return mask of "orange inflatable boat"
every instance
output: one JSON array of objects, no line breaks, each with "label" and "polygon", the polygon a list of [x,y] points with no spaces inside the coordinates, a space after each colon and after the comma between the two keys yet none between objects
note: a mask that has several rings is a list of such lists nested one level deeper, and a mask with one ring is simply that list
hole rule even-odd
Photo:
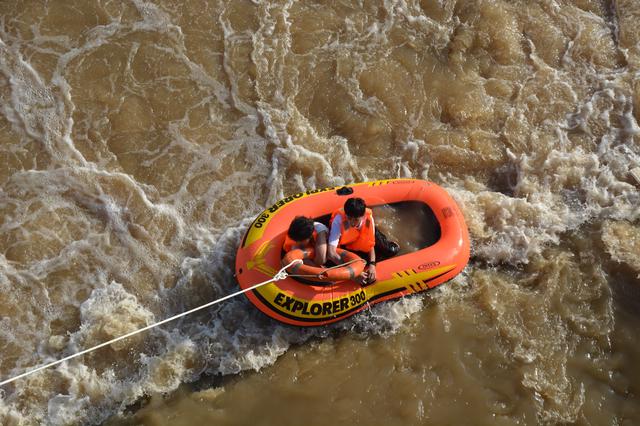
[{"label": "orange inflatable boat", "polygon": [[[317,326],[332,323],[352,315],[376,303],[428,290],[451,279],[463,270],[469,259],[470,247],[467,228],[462,214],[455,202],[444,189],[431,182],[413,179],[391,179],[306,191],[282,199],[261,213],[250,225],[237,252],[236,263],[236,276],[241,288],[245,289],[272,278],[282,266],[282,247],[290,222],[297,216],[301,215],[317,219],[324,218],[343,206],[347,198],[356,197],[364,199],[368,207],[410,202],[417,202],[432,213],[438,227],[435,242],[416,251],[380,261],[376,265],[377,281],[364,287],[352,279],[362,271],[364,264],[355,254],[345,251],[341,254],[346,265],[326,272],[325,268],[305,269],[304,279],[289,276],[282,280],[269,283],[245,293],[252,303],[265,314],[284,323],[301,326]],[[288,260],[312,255],[295,249],[295,253],[289,253]],[[293,274],[300,273],[294,266],[288,271]]]}]

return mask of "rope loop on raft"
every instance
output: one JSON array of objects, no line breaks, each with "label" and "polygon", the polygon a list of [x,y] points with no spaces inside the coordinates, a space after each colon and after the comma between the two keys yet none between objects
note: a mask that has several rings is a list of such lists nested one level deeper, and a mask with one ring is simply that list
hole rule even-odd
[{"label": "rope loop on raft", "polygon": [[[291,276],[283,269],[286,269],[288,266],[278,271],[280,272],[276,273],[271,281],[277,281],[284,280],[287,276]],[[292,264],[295,263],[300,263],[298,262],[292,262]]]},{"label": "rope loop on raft", "polygon": [[250,291],[269,283],[282,280],[290,275],[285,270],[296,264],[303,261],[299,259],[296,259],[291,262],[282,268],[270,279],[247,288],[228,295],[182,313],[115,338],[87,349],[53,362],[43,365],[11,378],[0,382],[0,387],[35,373],[62,363],[116,342],[169,322],[221,302]]}]

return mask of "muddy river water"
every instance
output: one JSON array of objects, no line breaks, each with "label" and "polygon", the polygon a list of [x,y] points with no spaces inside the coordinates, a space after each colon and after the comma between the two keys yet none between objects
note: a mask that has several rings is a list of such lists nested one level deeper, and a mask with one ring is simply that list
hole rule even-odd
[{"label": "muddy river water", "polygon": [[[0,389],[0,423],[6,425],[52,424],[167,425],[255,425],[640,424],[640,348],[635,337],[640,325],[640,185],[629,172],[640,166],[640,3],[636,0],[386,0],[382,1],[4,0],[0,3],[0,375],[5,379],[236,291],[233,271],[235,252],[248,224],[262,210],[287,194],[366,180],[407,177],[432,180],[447,189],[462,208],[471,234],[472,258],[463,274],[432,292],[382,304],[337,324],[307,329],[285,326],[265,317],[242,296],[10,384]],[[384,209],[378,222],[394,239],[409,240],[407,221]]]}]

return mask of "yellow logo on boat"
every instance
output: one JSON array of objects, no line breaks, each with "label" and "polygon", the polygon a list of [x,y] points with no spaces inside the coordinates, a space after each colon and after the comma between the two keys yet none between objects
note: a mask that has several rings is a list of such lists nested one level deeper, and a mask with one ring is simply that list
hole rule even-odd
[{"label": "yellow logo on boat", "polygon": [[246,266],[248,270],[256,269],[266,275],[270,276],[274,276],[278,271],[266,263],[266,254],[270,251],[273,246],[271,241],[265,241],[258,249],[255,254],[253,258],[246,263]]}]

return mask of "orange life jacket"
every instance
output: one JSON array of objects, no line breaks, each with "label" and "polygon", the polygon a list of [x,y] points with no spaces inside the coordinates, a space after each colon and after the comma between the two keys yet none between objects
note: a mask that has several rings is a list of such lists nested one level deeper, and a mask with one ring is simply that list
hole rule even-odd
[{"label": "orange life jacket", "polygon": [[333,212],[331,219],[331,224],[337,215],[341,215],[341,233],[338,245],[343,246],[348,250],[354,251],[369,252],[375,245],[375,232],[372,219],[372,209],[366,208],[362,225],[360,229],[353,227],[345,228],[345,224],[347,224],[347,217],[343,208],[342,208]]},{"label": "orange life jacket", "polygon": [[285,234],[285,240],[283,246],[283,251],[288,252],[295,248],[299,249],[304,250],[308,248],[315,248],[315,242],[317,238],[317,233],[314,228],[314,230],[311,237],[307,245],[303,245],[296,241],[290,238],[288,234]]}]

